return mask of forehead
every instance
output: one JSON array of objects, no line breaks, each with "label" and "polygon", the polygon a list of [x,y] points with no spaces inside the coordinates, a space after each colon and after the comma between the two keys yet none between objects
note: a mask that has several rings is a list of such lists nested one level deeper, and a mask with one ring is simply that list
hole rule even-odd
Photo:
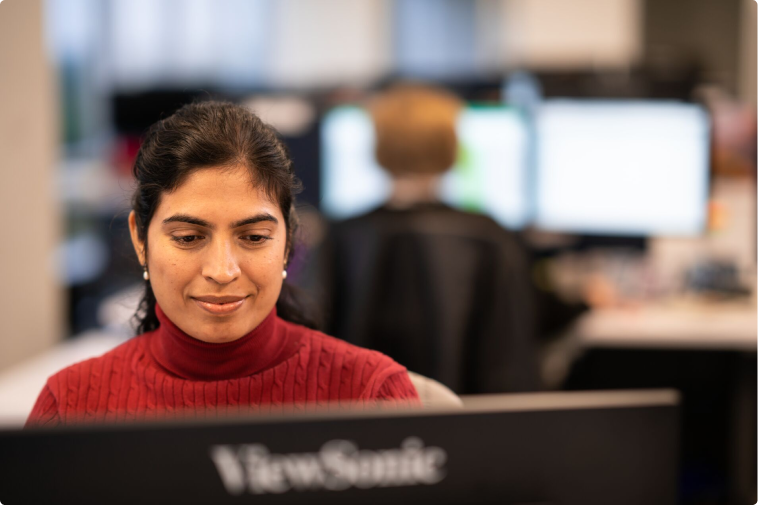
[{"label": "forehead", "polygon": [[160,220],[177,213],[187,214],[220,224],[236,221],[261,212],[266,212],[282,220],[282,215],[278,205],[264,190],[260,185],[256,184],[250,171],[244,166],[235,167],[211,167],[199,169],[190,174],[175,190],[163,194],[154,217]]}]

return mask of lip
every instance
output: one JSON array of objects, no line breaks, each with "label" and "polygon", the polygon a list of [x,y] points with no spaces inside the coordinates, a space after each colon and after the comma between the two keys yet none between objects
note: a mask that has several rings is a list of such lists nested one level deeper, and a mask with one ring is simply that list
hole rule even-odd
[{"label": "lip", "polygon": [[234,296],[202,296],[198,297],[192,297],[193,300],[199,307],[208,312],[215,315],[224,315],[232,313],[238,310],[245,302],[248,297]]}]

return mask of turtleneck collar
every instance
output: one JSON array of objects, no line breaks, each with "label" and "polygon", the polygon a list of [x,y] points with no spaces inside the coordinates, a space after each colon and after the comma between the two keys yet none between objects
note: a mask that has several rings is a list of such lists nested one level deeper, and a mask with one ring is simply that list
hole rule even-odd
[{"label": "turtleneck collar", "polygon": [[160,307],[156,304],[156,314],[160,323],[151,342],[151,351],[157,363],[173,374],[184,379],[206,381],[232,379],[248,376],[272,367],[286,359],[294,353],[299,343],[299,338],[284,328],[276,314],[275,307],[262,322],[248,334],[234,341],[222,343],[208,343],[191,337],[176,326],[165,314]]}]

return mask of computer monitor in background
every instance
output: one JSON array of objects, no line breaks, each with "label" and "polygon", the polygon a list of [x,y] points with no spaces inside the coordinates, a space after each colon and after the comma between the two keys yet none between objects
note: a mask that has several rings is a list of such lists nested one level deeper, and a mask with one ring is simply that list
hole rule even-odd
[{"label": "computer monitor in background", "polygon": [[677,502],[678,420],[677,393],[669,390],[646,391],[543,393],[464,398],[464,409],[437,411],[417,410],[298,415],[282,417],[198,421],[184,424],[110,425],[0,432],[0,500],[4,503],[130,504],[135,503],[230,504],[246,503],[265,504],[327,503],[332,504],[481,504],[672,505]]},{"label": "computer monitor in background", "polygon": [[536,181],[535,226],[544,229],[573,233],[607,235],[647,236],[652,235],[692,235],[702,232],[706,223],[709,163],[709,117],[699,105],[660,101],[550,100],[542,104],[536,118]]},{"label": "computer monitor in background", "polygon": [[[460,147],[459,159],[452,170],[443,177],[441,195],[443,201],[459,209],[488,214],[502,225],[511,228],[521,228],[529,218],[527,179],[527,130],[521,114],[515,108],[501,107],[468,107],[460,114],[457,130]],[[322,125],[321,208],[329,218],[342,219],[358,215],[381,205],[389,196],[391,187],[390,178],[376,162],[374,152],[374,130],[368,113],[361,108],[345,106],[334,109],[325,115]]]}]

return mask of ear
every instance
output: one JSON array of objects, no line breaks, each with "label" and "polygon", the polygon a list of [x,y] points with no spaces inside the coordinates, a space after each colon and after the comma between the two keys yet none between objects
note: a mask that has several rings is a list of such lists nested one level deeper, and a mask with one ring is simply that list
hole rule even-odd
[{"label": "ear", "polygon": [[145,246],[144,242],[139,239],[139,235],[136,220],[136,215],[134,211],[131,211],[128,218],[128,221],[131,239],[140,264],[144,266],[146,263],[145,250]]},{"label": "ear", "polygon": [[290,258],[289,257],[292,245],[293,238],[290,234],[288,226],[287,228],[287,235],[285,241],[284,255],[283,256],[284,260],[284,264],[283,268],[286,270],[289,263]]}]

